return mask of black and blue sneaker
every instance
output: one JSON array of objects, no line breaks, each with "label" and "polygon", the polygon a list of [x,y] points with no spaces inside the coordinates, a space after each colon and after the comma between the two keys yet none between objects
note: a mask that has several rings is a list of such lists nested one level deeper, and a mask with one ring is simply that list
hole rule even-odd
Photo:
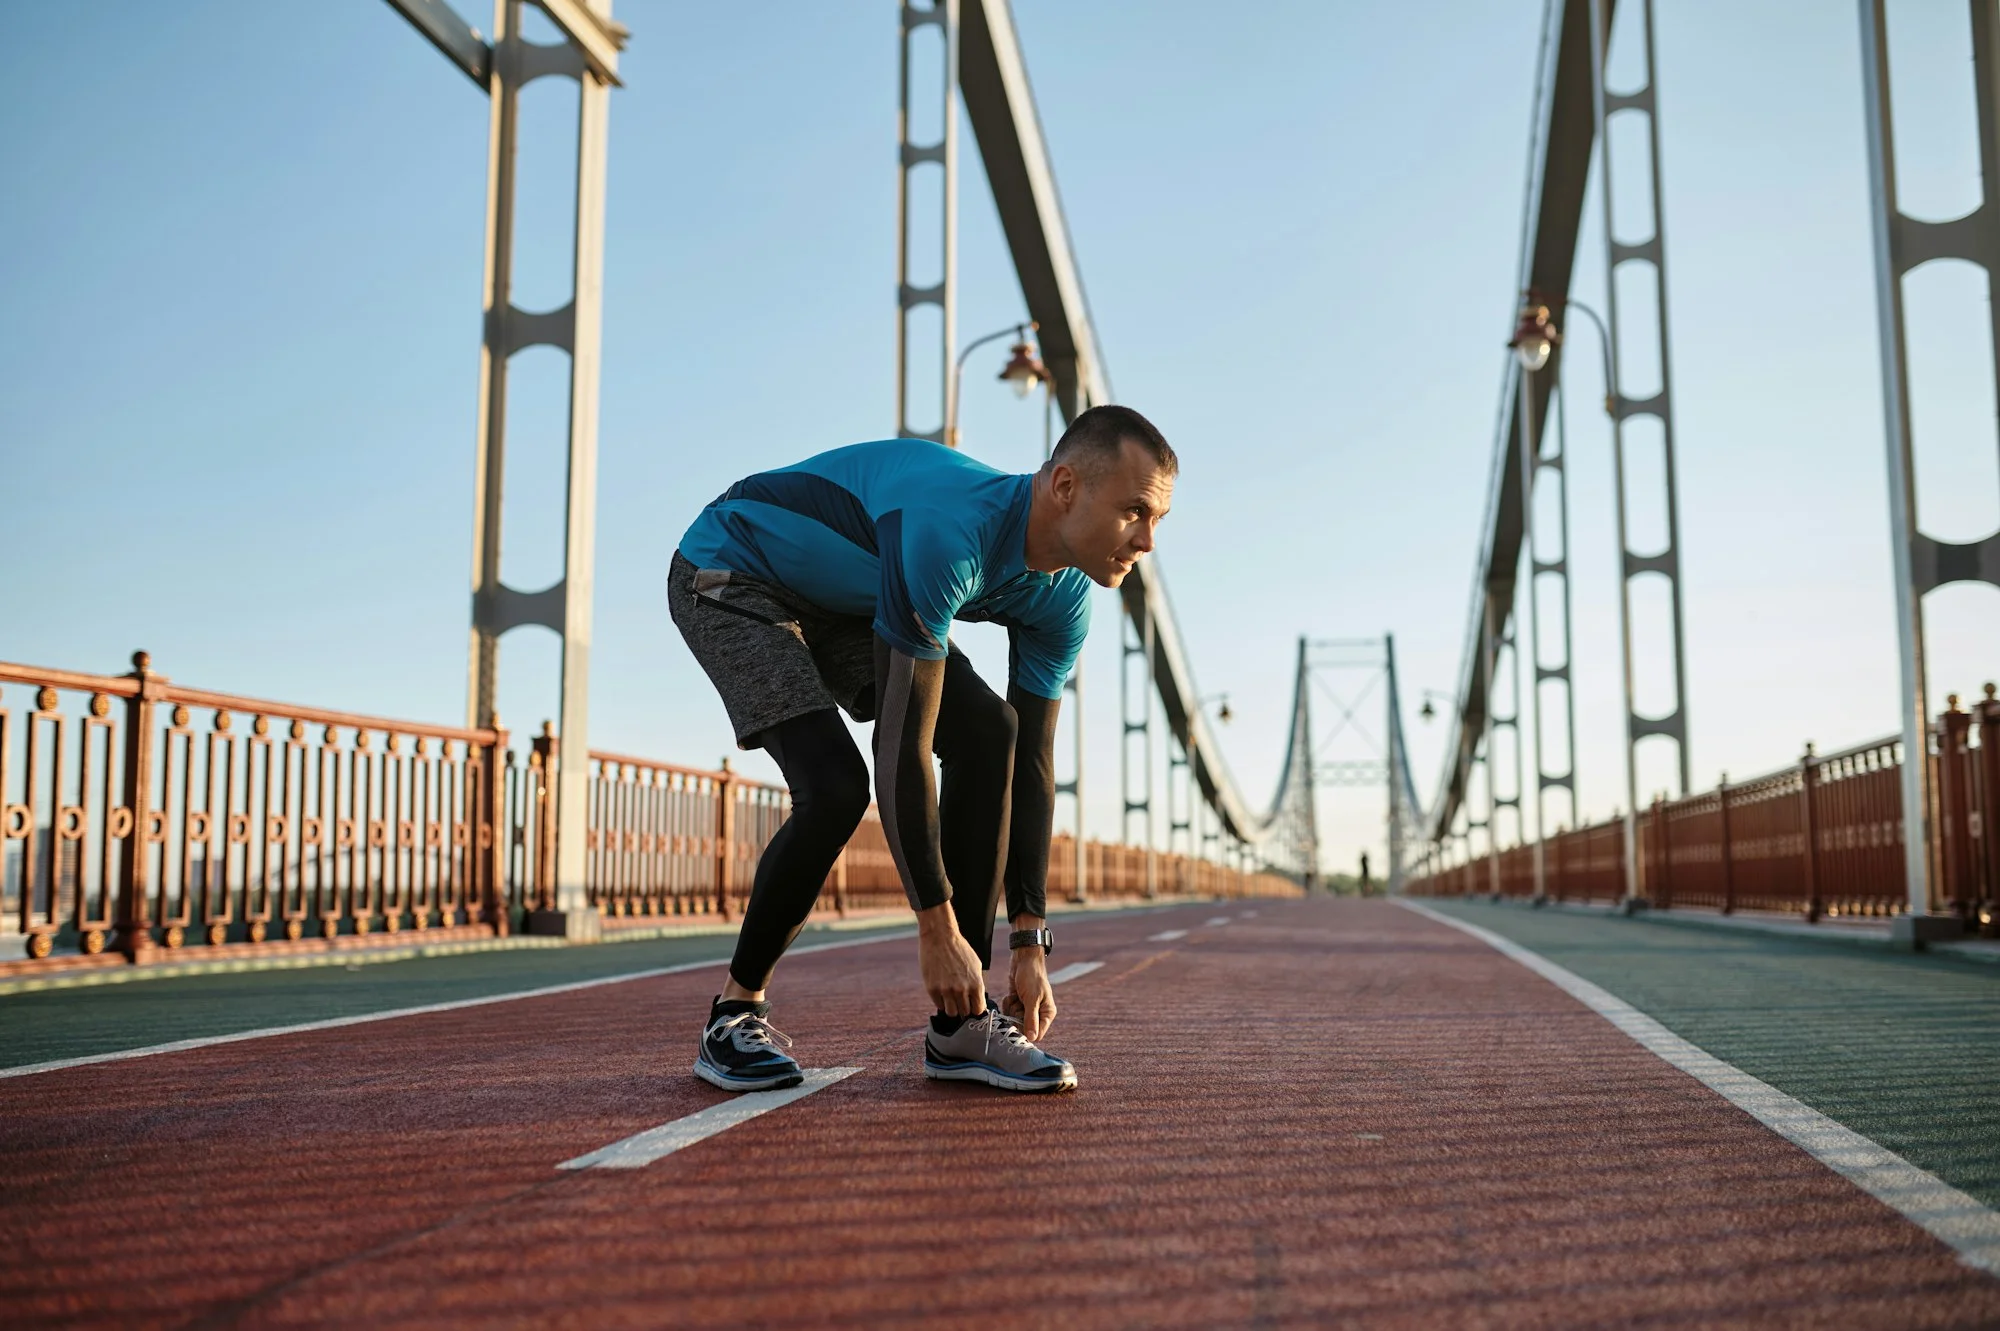
[{"label": "black and blue sneaker", "polygon": [[924,1072],[930,1079],[979,1081],[1008,1090],[1027,1092],[1052,1092],[1076,1089],[1078,1079],[1073,1065],[1043,1051],[1027,1039],[1015,1019],[1003,1014],[989,996],[985,1013],[967,1018],[954,1018],[939,1014],[933,1017],[925,1035]]},{"label": "black and blue sneaker", "polygon": [[693,1070],[697,1076],[720,1088],[732,1091],[772,1090],[802,1084],[803,1074],[799,1064],[782,1050],[793,1042],[768,1022],[769,1003],[721,999],[714,1000]]}]

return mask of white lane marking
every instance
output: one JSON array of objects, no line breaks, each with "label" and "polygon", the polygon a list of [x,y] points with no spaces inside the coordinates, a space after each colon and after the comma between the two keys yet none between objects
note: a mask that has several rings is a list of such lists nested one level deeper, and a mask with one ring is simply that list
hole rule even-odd
[{"label": "white lane marking", "polygon": [[1189,931],[1184,929],[1171,929],[1149,936],[1147,941],[1162,942],[1176,941],[1187,936]]},{"label": "white lane marking", "polygon": [[1256,917],[1259,912],[1255,910],[1246,910],[1239,913],[1239,918],[1247,919]]},{"label": "white lane marking", "polygon": [[1224,916],[1216,916],[1205,921],[1205,926],[1222,926],[1231,923],[1231,918]]},{"label": "white lane marking", "polygon": [[1501,935],[1403,899],[1398,905],[1479,939],[1578,999],[1655,1055],[1698,1080],[1871,1195],[1955,1250],[1966,1264],[2000,1276],[2000,1213],[1772,1086],[1703,1051],[1608,992]]},{"label": "white lane marking", "polygon": [[[728,964],[724,957],[500,994],[205,1037],[193,1038],[150,1046],[0,1069],[0,1080],[96,1064],[127,1060],[283,1035],[341,1028],[405,1017],[458,1010],[566,993]],[[790,949],[788,957],[914,937],[916,930],[908,929],[864,938],[840,940]]]},{"label": "white lane marking", "polygon": [[1070,963],[1050,974],[1047,979],[1051,985],[1063,983],[1089,974],[1099,969],[1105,964],[1101,961]]},{"label": "white lane marking", "polygon": [[558,1164],[556,1168],[568,1171],[592,1168],[640,1169],[667,1155],[795,1101],[862,1071],[858,1066],[804,1070],[803,1084],[774,1091],[748,1092]]}]

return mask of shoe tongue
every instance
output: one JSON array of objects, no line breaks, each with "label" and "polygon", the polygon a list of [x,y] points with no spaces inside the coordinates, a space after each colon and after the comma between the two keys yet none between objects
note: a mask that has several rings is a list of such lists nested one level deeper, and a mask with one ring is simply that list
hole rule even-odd
[{"label": "shoe tongue", "polygon": [[760,1018],[767,1018],[771,1007],[768,1002],[758,1002],[747,1000],[725,1000],[718,997],[713,1002],[711,1012],[711,1020],[733,1016],[743,1013],[750,1013]]}]

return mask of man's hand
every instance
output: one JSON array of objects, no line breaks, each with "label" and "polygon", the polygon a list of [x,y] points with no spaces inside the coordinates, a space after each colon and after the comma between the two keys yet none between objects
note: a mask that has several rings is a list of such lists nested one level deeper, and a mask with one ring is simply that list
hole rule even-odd
[{"label": "man's hand", "polygon": [[[1047,975],[1045,954],[1039,946],[1013,950],[1010,971],[1010,991],[1001,1003],[1002,1013],[1020,1022],[1023,1033],[1030,1041],[1038,1041],[1046,1035],[1057,1013],[1057,1008]],[[1042,918],[1022,915],[1011,922],[1015,929],[1038,929],[1045,926]]]},{"label": "man's hand", "polygon": [[985,1009],[984,975],[978,956],[960,934],[949,902],[917,912],[919,931],[920,969],[925,989],[939,1009],[951,1016],[976,1016]]}]

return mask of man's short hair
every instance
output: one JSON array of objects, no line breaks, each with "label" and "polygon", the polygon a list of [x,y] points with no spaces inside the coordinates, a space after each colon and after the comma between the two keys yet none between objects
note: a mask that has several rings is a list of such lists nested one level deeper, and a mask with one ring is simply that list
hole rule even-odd
[{"label": "man's short hair", "polygon": [[1159,430],[1137,411],[1121,405],[1100,405],[1084,411],[1069,424],[1052,452],[1051,461],[1067,464],[1088,481],[1100,476],[1116,462],[1123,443],[1129,440],[1144,449],[1167,476],[1178,475],[1178,458]]}]

